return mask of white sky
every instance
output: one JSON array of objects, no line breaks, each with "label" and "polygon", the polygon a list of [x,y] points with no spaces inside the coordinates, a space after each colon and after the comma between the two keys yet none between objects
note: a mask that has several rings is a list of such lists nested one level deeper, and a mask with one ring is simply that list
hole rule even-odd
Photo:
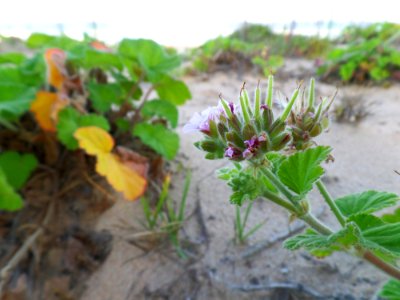
[{"label": "white sky", "polygon": [[250,0],[199,0],[195,1],[169,0],[144,0],[140,1],[130,0],[70,0],[66,1],[44,0],[2,0],[0,15],[0,35],[13,35],[25,38],[33,31],[38,31],[56,34],[60,32],[58,24],[62,24],[66,34],[77,38],[81,37],[83,32],[93,33],[90,23],[97,22],[97,37],[111,43],[118,41],[123,37],[137,38],[141,37],[154,39],[162,44],[181,47],[198,45],[211,38],[221,35],[229,34],[243,22],[270,24],[283,28],[284,24],[288,24],[294,20],[299,23],[307,23],[316,30],[315,23],[319,21],[340,23],[386,21],[400,22],[400,17],[397,0],[389,0],[370,1],[332,0],[328,1],[318,0],[266,0],[262,1]]}]

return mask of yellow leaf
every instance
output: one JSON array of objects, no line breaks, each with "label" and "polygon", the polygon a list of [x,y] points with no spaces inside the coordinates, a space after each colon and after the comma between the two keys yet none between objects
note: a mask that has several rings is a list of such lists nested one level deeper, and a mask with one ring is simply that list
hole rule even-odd
[{"label": "yellow leaf", "polygon": [[114,146],[114,141],[111,135],[106,131],[98,127],[94,126],[89,126],[85,127],[82,127],[76,130],[73,136],[78,140],[79,146],[82,149],[88,154],[97,156],[106,153],[110,153]]},{"label": "yellow leaf", "polygon": [[36,99],[31,103],[30,111],[34,114],[36,120],[41,128],[46,131],[55,132],[56,130],[56,126],[58,113],[61,109],[69,104],[69,100],[64,97],[61,98],[58,94],[50,92],[43,91],[39,91],[36,95]]},{"label": "yellow leaf", "polygon": [[[135,200],[144,193],[147,183],[146,179],[137,172],[137,167],[125,162],[118,156],[110,152],[114,146],[114,141],[111,135],[102,129],[94,126],[89,126],[87,127],[81,127],[75,131],[74,136],[78,141],[79,145],[87,154],[94,155],[97,157],[96,170],[99,174],[105,176],[107,180],[113,187],[116,190],[123,193],[126,199],[131,200]],[[140,161],[137,157],[136,160]]]},{"label": "yellow leaf", "polygon": [[107,181],[113,186],[116,191],[122,192],[127,200],[135,200],[143,194],[146,188],[147,183],[145,179],[141,176],[134,170],[123,164],[116,155],[109,153],[104,153],[97,156],[96,171],[100,174],[106,177]]},{"label": "yellow leaf", "polygon": [[65,80],[67,76],[67,73],[65,65],[66,59],[66,55],[64,51],[60,49],[55,48],[46,50],[45,55],[45,60],[47,68],[47,82],[58,90],[60,91],[62,88]]}]

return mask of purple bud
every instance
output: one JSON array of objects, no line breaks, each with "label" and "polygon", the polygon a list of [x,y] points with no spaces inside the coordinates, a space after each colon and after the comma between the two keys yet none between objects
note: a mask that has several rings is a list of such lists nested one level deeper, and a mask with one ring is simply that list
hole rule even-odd
[{"label": "purple bud", "polygon": [[264,104],[263,103],[260,107],[261,109],[265,109],[263,110],[269,109],[268,105]]},{"label": "purple bud", "polygon": [[230,145],[227,149],[226,147],[225,153],[225,157],[229,157],[229,158],[233,159],[241,157],[242,154],[240,150],[231,146]]},{"label": "purple bud", "polygon": [[258,137],[258,142],[263,142],[267,140],[266,135],[267,134],[263,133]]},{"label": "purple bud", "polygon": [[259,143],[258,138],[255,136],[254,136],[249,140],[245,140],[244,143],[246,147],[250,149],[258,147]]},{"label": "purple bud", "polygon": [[253,156],[253,152],[251,150],[247,149],[243,152],[243,158],[249,158]]},{"label": "purple bud", "polygon": [[229,102],[229,107],[232,113],[233,115],[235,110],[234,103],[233,102]]}]

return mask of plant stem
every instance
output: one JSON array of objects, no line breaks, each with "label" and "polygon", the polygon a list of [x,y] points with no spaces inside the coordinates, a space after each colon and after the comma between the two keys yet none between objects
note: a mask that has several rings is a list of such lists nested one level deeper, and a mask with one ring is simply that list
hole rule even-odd
[{"label": "plant stem", "polygon": [[330,195],[322,181],[317,181],[317,183],[316,184],[319,191],[334,214],[341,225],[344,226],[346,221],[345,222],[345,218]]},{"label": "plant stem", "polygon": [[332,234],[332,230],[324,224],[318,220],[315,216],[310,213],[308,213],[300,217],[304,222],[308,224],[308,225],[319,233],[323,235],[328,235]]},{"label": "plant stem", "polygon": [[363,258],[384,272],[389,275],[396,279],[400,280],[400,270],[397,268],[385,262],[371,252],[369,251],[365,251],[362,256]]},{"label": "plant stem", "polygon": [[293,203],[296,203],[296,201],[294,201],[294,197],[290,191],[289,191],[285,185],[281,183],[281,182],[270,169],[266,167],[264,167],[260,168],[261,171],[284,196]]},{"label": "plant stem", "polygon": [[290,203],[286,201],[280,197],[278,195],[267,190],[264,190],[263,192],[263,196],[269,200],[277,204],[278,205],[283,207],[288,210],[292,213],[296,214],[296,208]]}]

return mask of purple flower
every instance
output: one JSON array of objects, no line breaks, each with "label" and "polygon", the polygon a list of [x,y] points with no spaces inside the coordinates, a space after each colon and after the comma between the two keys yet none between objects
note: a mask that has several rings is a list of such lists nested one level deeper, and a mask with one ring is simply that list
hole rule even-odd
[{"label": "purple flower", "polygon": [[212,120],[216,121],[218,120],[220,115],[224,112],[222,105],[218,105],[217,107],[210,107],[200,113],[195,113],[189,121],[183,128],[183,132],[186,133],[200,131],[206,134],[210,134],[209,121]]},{"label": "purple flower", "polygon": [[249,140],[245,140],[244,142],[245,146],[249,149],[257,148],[259,144],[259,141],[257,137],[255,136],[254,136]]},{"label": "purple flower", "polygon": [[243,158],[249,158],[253,156],[253,152],[249,149],[246,149],[243,153]]},{"label": "purple flower", "polygon": [[229,157],[231,159],[240,158],[242,155],[241,151],[238,149],[234,147],[230,146],[227,149],[226,147],[225,153],[225,157]]}]

